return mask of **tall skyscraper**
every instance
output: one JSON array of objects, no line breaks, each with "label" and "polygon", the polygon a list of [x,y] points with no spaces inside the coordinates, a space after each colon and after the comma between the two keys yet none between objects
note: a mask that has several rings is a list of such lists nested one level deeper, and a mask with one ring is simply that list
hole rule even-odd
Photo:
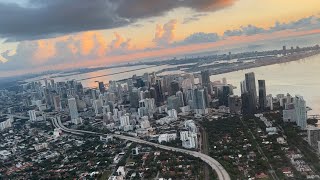
[{"label": "tall skyscraper", "polygon": [[130,104],[132,108],[138,108],[139,106],[139,90],[137,88],[133,88],[129,95]]},{"label": "tall skyscraper", "polygon": [[164,96],[162,84],[162,80],[160,79],[156,79],[156,84],[153,85],[153,86],[155,90],[155,94],[154,92],[155,98],[154,96],[157,106],[159,106],[164,100]]},{"label": "tall skyscraper", "polygon": [[228,97],[231,95],[233,95],[233,87],[229,85],[222,85],[224,86],[219,86],[217,89],[218,94],[216,95],[218,95],[219,103],[220,106],[229,106],[228,103]]},{"label": "tall skyscraper", "polygon": [[180,91],[180,87],[178,82],[176,81],[174,81],[170,83],[170,88],[171,92],[170,90],[171,94],[170,92],[171,95],[176,95],[177,92]]},{"label": "tall skyscraper", "polygon": [[181,107],[180,104],[180,100],[177,96],[173,95],[173,96],[168,97],[167,102],[168,100],[168,110],[175,109],[176,111],[180,111],[179,107]]},{"label": "tall skyscraper", "polygon": [[127,126],[130,125],[130,117],[127,115],[123,115],[125,116],[121,116],[120,119],[120,124],[123,128],[123,126]]},{"label": "tall skyscraper", "polygon": [[206,103],[206,99],[205,95],[206,97],[205,91],[204,89],[200,89],[196,88],[198,89],[194,89],[193,94],[193,108],[197,114],[205,114],[205,109],[207,108]]},{"label": "tall skyscraper", "polygon": [[140,87],[144,87],[145,85],[145,81],[141,78],[137,78],[135,85],[135,87],[139,88]]},{"label": "tall skyscraper", "polygon": [[62,110],[62,106],[60,96],[58,95],[56,96],[54,96],[53,99],[54,103],[55,111],[61,111]]},{"label": "tall skyscraper", "polygon": [[45,84],[45,87],[48,87],[48,79],[45,78],[44,80]]},{"label": "tall skyscraper", "polygon": [[94,100],[93,103],[93,107],[95,111],[95,114],[98,115],[102,113],[102,108],[103,104],[101,99],[97,99],[99,100]]},{"label": "tall skyscraper", "polygon": [[247,92],[245,79],[244,81],[241,81],[240,84],[241,90],[241,94],[243,94]]},{"label": "tall skyscraper", "polygon": [[52,107],[53,103],[52,105],[52,96],[51,91],[47,88],[45,88],[43,93],[45,100],[45,101],[48,106]]},{"label": "tall skyscraper", "polygon": [[68,99],[69,113],[70,111],[71,120],[74,121],[72,122],[77,121],[77,119],[79,119],[78,109],[77,108],[76,100],[75,98],[72,98]]},{"label": "tall skyscraper", "polygon": [[98,85],[100,93],[102,93],[102,95],[105,91],[105,86],[103,82],[98,82]]},{"label": "tall skyscraper", "polygon": [[266,89],[265,80],[258,80],[259,90],[259,106],[260,110],[265,110],[267,105]]},{"label": "tall skyscraper", "polygon": [[51,79],[50,82],[51,84],[51,88],[54,89],[55,89],[55,83],[54,79]]},{"label": "tall skyscraper", "polygon": [[193,90],[191,89],[187,89],[189,90],[184,91],[185,101],[186,99],[186,104],[190,106],[191,107],[193,107],[193,98],[194,94],[193,96]]},{"label": "tall skyscraper", "polygon": [[184,96],[182,92],[180,91],[179,90],[176,94],[176,95],[179,99],[179,104],[180,102],[179,106],[181,107],[185,105],[184,98]]},{"label": "tall skyscraper", "polygon": [[210,83],[210,74],[209,70],[204,70],[206,71],[201,71],[201,83],[204,87],[205,85],[207,88]]},{"label": "tall skyscraper", "polygon": [[251,115],[251,112],[249,108],[249,103],[250,105],[249,100],[249,96],[248,92],[243,93],[241,94],[242,108],[242,114],[245,115]]},{"label": "tall skyscraper", "polygon": [[252,115],[255,114],[257,106],[257,93],[256,89],[255,74],[253,72],[245,74],[246,89],[248,94],[248,102],[247,104],[243,104],[243,106],[247,106],[246,108],[248,109],[248,113]]}]

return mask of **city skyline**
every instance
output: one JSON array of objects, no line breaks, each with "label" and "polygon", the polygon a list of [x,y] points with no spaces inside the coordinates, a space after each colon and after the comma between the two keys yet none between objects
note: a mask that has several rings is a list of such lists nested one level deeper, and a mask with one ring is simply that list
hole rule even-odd
[{"label": "city skyline", "polygon": [[[1,0],[0,7],[7,9],[2,13],[14,13],[18,15],[10,21],[0,18],[0,24],[4,25],[0,33],[1,40],[0,47],[1,58],[0,71],[0,77],[52,70],[99,66],[145,59],[153,59],[180,56],[190,52],[202,52],[264,42],[296,37],[303,39],[308,35],[318,39],[319,29],[319,2],[315,0],[301,7],[301,1],[269,1],[261,3],[253,0],[225,1],[206,0],[198,2],[190,0],[177,2],[164,6],[167,2],[160,3],[155,1],[151,2],[144,7],[138,5],[140,1],[130,3],[123,1],[119,4],[114,4],[115,15],[119,15],[118,21],[113,23],[112,18],[107,15],[101,17],[96,14],[109,9],[111,5],[101,0],[99,3],[88,6],[93,11],[89,14],[94,22],[89,22],[84,18],[79,21],[72,21],[75,15],[81,15],[82,11],[86,11],[86,1],[81,2],[73,9],[61,9],[68,18],[64,21],[57,19],[53,21],[47,18],[59,18],[59,7],[65,4],[61,1],[46,3],[41,3],[33,1],[21,0],[13,2]],[[30,20],[30,25],[26,24],[24,28],[17,29],[16,24],[22,21],[20,14],[28,18],[37,15],[41,15],[43,19],[39,21]],[[52,8],[52,12],[43,12],[42,8]],[[149,12],[150,7],[158,7],[156,12]],[[105,24],[100,22],[104,20],[109,20]],[[48,28],[41,29],[45,24]],[[124,8],[129,12],[124,14]],[[88,24],[82,27],[81,23]],[[25,28],[25,32],[19,30]]]},{"label": "city skyline", "polygon": [[[117,160],[127,156],[131,157],[128,162],[137,161],[140,151],[143,147],[158,148],[159,153],[168,152],[172,153],[179,152],[181,156],[185,156],[184,161],[189,161],[196,157],[208,164],[208,169],[189,172],[184,175],[168,173],[153,166],[147,168],[159,171],[157,175],[153,173],[147,176],[173,177],[190,176],[195,179],[200,176],[210,177],[214,176],[221,180],[229,180],[235,177],[271,177],[275,180],[279,177],[306,177],[319,178],[318,169],[310,170],[315,162],[308,160],[303,161],[297,159],[310,153],[315,156],[314,151],[320,151],[320,140],[318,124],[313,120],[320,117],[307,114],[309,110],[303,97],[299,95],[294,96],[282,94],[270,95],[265,80],[256,80],[254,72],[242,74],[243,85],[241,97],[233,94],[234,85],[229,83],[227,78],[210,80],[210,71],[204,70],[200,74],[198,83],[193,81],[195,74],[181,74],[158,76],[154,73],[145,73],[141,76],[135,75],[127,79],[116,81],[111,81],[106,85],[100,81],[95,81],[97,88],[84,87],[81,82],[75,80],[61,81],[56,81],[52,78],[41,81],[34,81],[5,90],[0,90],[0,99],[2,100],[0,112],[0,131],[4,133],[5,150],[0,151],[1,160],[5,161],[13,157],[19,156],[33,152],[32,158],[24,158],[24,166],[9,169],[1,168],[0,172],[5,172],[5,177],[11,177],[13,172],[21,172],[16,176],[21,177],[23,173],[26,177],[45,176],[53,177],[57,175],[66,178],[69,174],[60,173],[61,163],[78,168],[72,176],[81,176],[86,170],[78,166],[80,160],[60,162],[59,157],[70,157],[70,152],[56,153],[57,147],[55,142],[64,143],[66,139],[70,142],[75,142],[77,147],[89,146],[78,138],[82,138],[86,141],[94,139],[97,145],[94,151],[82,150],[82,154],[92,153],[96,155],[90,157],[90,161],[98,161],[102,158],[95,158],[100,153],[99,144],[120,143],[130,141],[129,145],[113,158],[113,163],[107,163],[113,172],[108,175],[109,180],[116,178],[136,177],[136,173],[140,171]],[[288,147],[287,141],[295,141],[302,142],[302,136],[286,137],[283,133],[291,132],[286,128],[294,128],[294,132],[305,130],[308,134],[307,142],[314,150],[301,152],[296,147],[289,151],[282,147],[279,155],[279,146]],[[15,132],[18,136],[35,129],[43,132],[35,135],[35,141],[26,141],[32,143],[27,152],[25,146],[19,146],[20,151],[10,150],[11,144],[10,133]],[[45,157],[54,161],[56,172],[45,168],[41,171],[30,174],[26,173],[31,165],[39,167],[37,163],[47,163],[39,160],[43,152],[51,152],[55,155]],[[234,163],[235,159],[225,159],[221,152],[234,154],[235,149],[240,148],[246,156],[240,156],[237,152],[235,157],[242,159],[250,172],[238,168],[244,166],[240,163],[236,169],[232,166],[223,166],[219,163]],[[292,157],[291,161],[278,163],[276,158],[265,154],[272,149],[278,156],[287,157]],[[268,166],[253,163],[261,156]],[[299,173],[288,172],[287,166],[291,164]],[[71,145],[62,149],[74,149],[75,154],[80,152]],[[308,174],[304,174],[300,168],[302,162],[304,169],[308,169]],[[206,152],[207,145],[215,148],[212,152]],[[99,167],[96,175],[104,174],[98,162]],[[210,175],[209,171],[215,171],[217,175]],[[211,139],[206,140],[207,130]],[[266,144],[276,144],[276,146],[263,146]],[[255,146],[247,145],[259,141]],[[9,163],[16,162],[14,157]],[[116,152],[109,148],[107,152]],[[274,166],[281,170],[276,172]],[[227,126],[223,123],[233,123]],[[232,139],[237,139],[235,145]],[[211,127],[216,122],[217,126]],[[296,161],[301,162],[297,166]]]},{"label": "city skyline", "polygon": [[320,179],[320,83],[319,79],[320,59],[320,0],[106,0],[0,0],[0,179],[67,179],[132,180],[144,179],[165,180],[177,179],[199,180],[268,179],[272,180],[287,179]]}]

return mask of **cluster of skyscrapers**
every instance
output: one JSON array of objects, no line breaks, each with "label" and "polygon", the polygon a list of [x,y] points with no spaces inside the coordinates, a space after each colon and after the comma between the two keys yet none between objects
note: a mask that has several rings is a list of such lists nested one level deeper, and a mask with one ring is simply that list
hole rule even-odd
[{"label": "cluster of skyscrapers", "polygon": [[241,91],[242,107],[242,111],[244,115],[252,115],[258,112],[257,111],[257,110],[261,110],[262,111],[266,110],[268,104],[267,102],[266,85],[265,80],[258,80],[258,96],[257,93],[256,83],[255,74],[253,72],[245,74],[245,80],[241,82]]},{"label": "cluster of skyscrapers", "polygon": [[[69,112],[71,123],[78,124],[82,124],[81,112],[85,112],[89,109],[93,109],[94,115],[103,117],[107,124],[112,119],[119,119],[124,126],[132,124],[127,122],[127,118],[122,118],[123,115],[135,113],[139,117],[152,117],[155,113],[157,114],[174,110],[178,113],[187,113],[192,112],[196,114],[203,115],[208,113],[213,109],[219,109],[219,112],[235,114],[252,115],[269,109],[273,111],[274,100],[272,95],[267,95],[265,80],[258,80],[258,89],[257,86],[254,72],[245,74],[245,80],[241,82],[241,96],[234,95],[233,90],[235,87],[227,83],[225,78],[220,81],[210,81],[210,70],[200,72],[199,83],[195,83],[195,78],[194,74],[174,75],[158,76],[154,73],[146,73],[142,76],[134,76],[126,80],[118,81],[110,81],[107,86],[102,82],[97,82],[97,89],[91,88],[84,88],[80,82],[75,81],[59,82],[55,83],[53,79],[49,81],[45,80],[45,86],[38,82],[34,82],[24,85],[24,89],[30,92],[28,97],[24,97],[23,102],[38,108],[39,112],[32,109],[29,112],[30,120],[37,121],[41,115],[41,111],[48,109],[53,109],[58,112]],[[302,96],[284,96],[282,97],[278,96],[280,106],[284,108],[283,115],[284,121],[297,123],[301,128],[306,128],[307,110],[306,104]]]}]

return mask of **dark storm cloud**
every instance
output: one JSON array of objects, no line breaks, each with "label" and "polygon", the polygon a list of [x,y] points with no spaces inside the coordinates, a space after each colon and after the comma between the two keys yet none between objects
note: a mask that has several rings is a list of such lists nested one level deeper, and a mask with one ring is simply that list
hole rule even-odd
[{"label": "dark storm cloud", "polygon": [[29,0],[28,6],[24,6],[14,3],[8,3],[0,2],[0,36],[5,38],[9,41],[14,41],[36,39],[52,37],[64,34],[91,30],[108,29],[124,26],[134,22],[138,19],[151,17],[160,15],[173,9],[180,7],[184,7],[191,8],[197,11],[213,11],[230,5],[236,0]]},{"label": "dark storm cloud", "polygon": [[37,0],[32,0],[33,7],[22,7],[16,4],[6,4],[4,3],[0,4],[0,35],[6,38],[10,41],[29,39],[36,39],[49,37],[64,34],[96,29],[100,29],[117,27],[125,25],[130,21],[119,17],[114,13],[113,4],[109,2],[101,0],[94,0],[95,3],[90,3],[94,1],[84,0],[45,0],[41,1]]},{"label": "dark storm cloud", "polygon": [[118,12],[121,17],[132,18],[132,17],[136,18],[140,18],[149,17],[160,15],[175,8],[184,7],[193,9],[197,11],[211,11],[226,7],[232,4],[236,0],[113,0],[119,2]]}]

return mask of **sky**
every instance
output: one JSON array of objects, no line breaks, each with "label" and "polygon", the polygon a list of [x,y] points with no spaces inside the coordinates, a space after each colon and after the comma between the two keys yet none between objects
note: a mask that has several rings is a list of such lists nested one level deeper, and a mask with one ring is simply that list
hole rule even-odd
[{"label": "sky", "polygon": [[246,44],[271,41],[286,38],[293,39],[313,35],[320,35],[320,0],[310,0],[306,1],[300,0],[169,0],[37,0],[0,0],[0,77],[6,77],[52,70],[59,70],[101,66],[138,61],[145,59],[159,59],[165,57],[173,57],[194,52],[201,52],[239,46]]}]

